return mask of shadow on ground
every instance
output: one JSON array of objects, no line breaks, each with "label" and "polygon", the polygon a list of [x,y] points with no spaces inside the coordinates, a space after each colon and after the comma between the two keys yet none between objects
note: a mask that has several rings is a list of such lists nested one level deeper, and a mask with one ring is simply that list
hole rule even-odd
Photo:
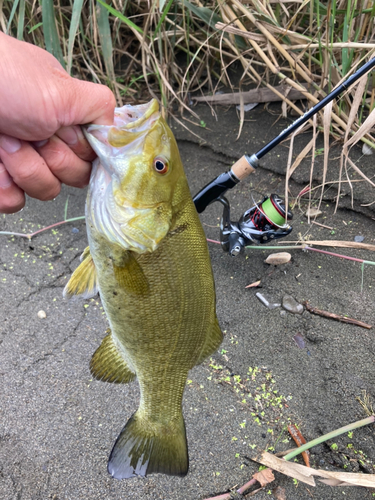
[{"label": "shadow on ground", "polygon": [[[121,428],[138,406],[138,385],[119,386],[93,381],[88,368],[90,358],[104,336],[107,325],[99,299],[63,301],[61,292],[87,243],[84,221],[77,221],[42,232],[31,240],[0,235],[0,378],[0,497],[5,500],[124,499],[201,500],[247,482],[259,467],[249,459],[255,447],[283,450],[293,446],[285,429],[287,422],[297,423],[307,440],[366,416],[356,398],[374,394],[374,331],[336,322],[308,314],[294,315],[277,308],[269,311],[254,295],[258,290],[277,302],[287,293],[299,301],[309,300],[313,306],[375,324],[374,298],[375,268],[366,266],[362,275],[361,264],[293,249],[291,262],[275,268],[263,263],[270,250],[251,250],[232,259],[215,244],[209,244],[216,283],[218,317],[226,336],[220,350],[208,361],[191,371],[183,402],[190,453],[190,473],[183,479],[156,476],[119,482],[107,476],[106,459]],[[237,142],[238,120],[234,109],[218,110],[218,121],[203,104],[198,110],[207,126],[197,130],[205,143],[180,128],[174,128],[193,194],[243,154],[255,152],[287,126],[261,107],[252,111]],[[371,208],[360,206],[373,201],[373,191],[359,181],[355,185],[353,210],[349,188],[345,185],[338,212],[334,213],[336,187],[326,190],[319,222],[331,228],[307,224],[304,203],[294,209],[294,230],[288,238],[295,241],[300,236],[317,240],[333,239],[353,241],[355,236],[364,236],[364,243],[375,243]],[[373,428],[368,427],[342,436],[333,442],[312,449],[312,466],[340,471],[373,473],[374,447]],[[84,215],[85,192],[66,188],[54,202],[43,203],[30,200],[22,213],[0,217],[1,231],[31,232],[62,220],[68,195],[68,218]],[[281,145],[267,156],[256,173],[228,194],[235,218],[266,194],[284,192],[284,177],[288,148]],[[255,496],[258,500],[273,498],[271,490],[278,485],[286,489],[287,500],[328,499],[371,499],[374,493],[362,488],[308,487],[276,473],[276,481]],[[208,238],[218,239],[220,206],[214,203],[201,215]],[[310,179],[309,159],[296,171],[290,193],[294,198]],[[366,174],[372,176],[372,159],[360,158],[360,150],[352,152]],[[341,253],[372,261],[375,257],[372,252],[340,249]],[[333,150],[328,179],[337,180],[339,163]],[[322,160],[317,156],[314,173],[317,185],[322,174]],[[301,350],[292,337],[300,332],[306,345]],[[297,142],[296,155],[310,136],[306,135]],[[244,288],[260,279],[261,290]],[[44,310],[47,318],[40,319],[37,313]]]}]

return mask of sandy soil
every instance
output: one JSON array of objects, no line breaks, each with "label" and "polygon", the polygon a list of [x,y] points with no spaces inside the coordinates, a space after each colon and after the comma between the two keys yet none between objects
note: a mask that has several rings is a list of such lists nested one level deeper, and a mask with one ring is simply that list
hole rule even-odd
[{"label": "sandy soil", "polygon": [[[211,359],[191,371],[183,402],[190,453],[190,472],[184,480],[157,475],[118,482],[107,475],[106,462],[115,438],[137,406],[139,394],[136,382],[122,387],[92,380],[88,367],[91,356],[104,336],[107,325],[99,299],[64,301],[61,292],[87,243],[83,219],[41,232],[31,240],[0,235],[0,498],[6,500],[121,499],[201,500],[247,482],[259,467],[251,459],[255,446],[280,451],[294,446],[284,426],[289,422],[298,424],[307,441],[366,416],[357,399],[365,391],[373,398],[375,380],[373,331],[304,313],[296,316],[279,308],[268,310],[255,296],[257,290],[277,302],[287,293],[300,302],[307,300],[316,307],[375,324],[374,297],[375,269],[367,264],[362,275],[361,264],[316,253],[293,250],[291,263],[276,267],[263,263],[272,250],[250,250],[232,259],[217,244],[209,244],[216,283],[218,318],[226,336],[220,349]],[[178,126],[174,127],[193,194],[245,153],[254,153],[288,125],[260,106],[248,114],[240,140],[236,142],[239,122],[234,109],[217,109],[217,120],[203,104],[197,108],[207,127],[197,129],[204,143]],[[360,206],[373,201],[373,192],[362,183],[355,183],[353,210],[347,185],[338,210],[334,215],[336,189],[327,190],[318,222],[332,228],[306,224],[304,203],[294,209],[293,233],[287,238],[294,241],[301,235],[315,240],[332,239],[353,241],[355,236],[364,236],[364,243],[375,243],[371,208]],[[339,471],[373,473],[374,437],[372,426],[347,434],[328,443],[312,449],[312,466]],[[28,200],[27,207],[19,214],[0,217],[0,231],[30,232],[63,220],[65,205],[69,194],[68,217],[78,217],[84,214],[85,192],[66,188],[55,201],[46,203]],[[242,212],[271,192],[284,193],[284,178],[288,149],[280,145],[265,158],[259,170],[229,193],[234,221]],[[285,488],[287,500],[334,499],[371,499],[374,493],[362,488],[333,488],[320,484],[313,488],[276,473],[276,481],[255,496],[258,500],[274,498],[272,491],[277,485]],[[220,204],[213,204],[201,215],[208,238],[219,239]],[[310,159],[297,170],[290,189],[293,197],[309,182]],[[339,253],[375,261],[373,251],[336,249]],[[373,159],[360,157],[360,150],[352,152],[367,175],[371,176]],[[329,179],[337,179],[339,163],[335,150],[331,157]],[[316,157],[314,176],[318,184],[322,174],[322,156]],[[296,154],[311,137],[308,133],[297,142]],[[306,345],[301,349],[292,338],[299,332]],[[260,279],[261,289],[244,288]],[[40,309],[46,312],[46,319],[38,319]]]}]

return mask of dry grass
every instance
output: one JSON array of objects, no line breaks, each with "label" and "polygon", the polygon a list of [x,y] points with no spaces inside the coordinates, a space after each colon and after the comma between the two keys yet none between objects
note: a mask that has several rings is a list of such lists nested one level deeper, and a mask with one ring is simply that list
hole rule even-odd
[{"label": "dry grass", "polygon": [[[283,110],[303,114],[302,106],[288,98],[288,89],[301,92],[307,101],[306,108],[315,104],[351,73],[375,54],[375,3],[371,0],[332,0],[322,3],[306,0],[209,0],[203,3],[199,0],[161,0],[157,2],[114,0],[107,5],[103,0],[40,0],[0,0],[0,27],[4,32],[49,49],[74,76],[108,84],[115,92],[119,105],[125,101],[145,101],[152,95],[160,100],[165,114],[178,110],[190,112],[192,121],[199,125],[198,117],[188,104],[191,93],[214,94],[218,86],[224,85],[237,94],[249,83],[268,90],[284,102]],[[314,149],[319,133],[324,137],[324,169],[323,194],[328,167],[329,147],[333,139],[343,142],[338,193],[345,176],[351,186],[348,170],[355,169],[371,186],[375,186],[350,159],[349,151],[359,140],[375,148],[371,130],[375,121],[373,75],[364,77],[337,101],[326,107],[309,126],[313,128],[312,141],[288,168],[288,177],[297,168],[301,160]],[[233,65],[243,70],[239,81],[231,82],[228,69]],[[278,83],[286,85],[287,92],[279,92]]]}]

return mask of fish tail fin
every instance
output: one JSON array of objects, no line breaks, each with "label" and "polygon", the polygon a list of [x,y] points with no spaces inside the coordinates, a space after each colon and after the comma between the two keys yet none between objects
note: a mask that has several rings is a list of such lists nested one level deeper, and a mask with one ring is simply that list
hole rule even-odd
[{"label": "fish tail fin", "polygon": [[108,471],[115,479],[122,479],[137,476],[145,476],[151,473],[160,473],[177,476],[185,476],[188,471],[188,454],[185,425],[182,413],[178,419],[169,424],[160,424],[152,422],[142,416],[139,410],[130,418],[117,439],[110,455],[108,463]]}]

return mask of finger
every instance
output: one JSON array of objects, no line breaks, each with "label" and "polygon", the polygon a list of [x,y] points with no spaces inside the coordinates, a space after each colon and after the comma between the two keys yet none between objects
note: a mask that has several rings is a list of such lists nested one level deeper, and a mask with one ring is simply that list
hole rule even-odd
[{"label": "finger", "polygon": [[[64,105],[60,107],[64,114],[61,118],[61,124],[67,126],[77,124],[83,124],[94,123],[104,125],[113,125],[114,111],[116,104],[115,98],[110,89],[106,86],[71,78],[69,82],[64,81],[64,93],[61,97],[64,101]],[[68,82],[69,88],[66,87]]]},{"label": "finger", "polygon": [[63,127],[58,130],[56,134],[61,140],[65,142],[76,155],[83,160],[91,162],[97,157],[95,153],[86,139],[80,127],[78,126],[72,126],[70,127]]},{"label": "finger", "polygon": [[0,135],[0,157],[2,162],[16,185],[27,194],[32,197],[42,200],[50,200],[54,198],[59,194],[61,187],[60,182],[52,173],[44,160],[32,146],[28,142],[20,141],[12,137],[4,135]]},{"label": "finger", "polygon": [[17,212],[23,208],[25,204],[25,197],[24,193],[13,181],[11,177],[7,171],[4,165],[0,161],[0,213],[6,213],[8,214]]},{"label": "finger", "polygon": [[44,141],[34,144],[38,152],[44,160],[55,177],[61,182],[70,186],[82,188],[88,184],[91,170],[91,162],[83,160],[77,156],[67,144],[58,137],[53,136],[46,142]]}]

